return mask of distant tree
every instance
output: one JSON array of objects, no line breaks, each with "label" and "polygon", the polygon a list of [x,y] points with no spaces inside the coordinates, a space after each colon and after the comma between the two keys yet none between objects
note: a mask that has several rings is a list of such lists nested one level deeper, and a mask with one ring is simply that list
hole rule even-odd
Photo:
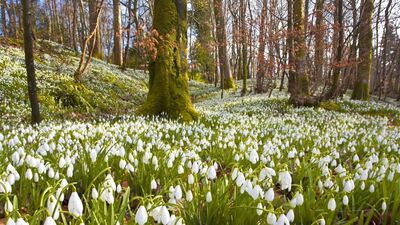
[{"label": "distant tree", "polygon": [[221,77],[222,77],[221,82],[223,89],[230,89],[235,87],[235,85],[231,72],[230,66],[230,62],[227,48],[226,27],[225,18],[223,10],[223,0],[214,0],[214,13],[216,25],[216,35],[218,47],[219,65]]},{"label": "distant tree", "polygon": [[198,115],[192,105],[189,93],[188,77],[187,73],[188,69],[187,54],[187,0],[181,0],[173,1],[169,0],[156,0],[154,4],[153,28],[156,34],[156,54],[152,57],[149,67],[149,91],[146,101],[137,112],[143,115],[165,115],[172,119],[176,119],[180,118],[184,121],[189,121],[197,119]]},{"label": "distant tree", "polygon": [[99,4],[98,0],[88,0],[89,2],[89,25],[90,31],[91,31],[95,30],[95,34],[93,39],[91,39],[90,46],[91,49],[93,49],[93,57],[100,59],[104,59],[104,54],[101,36],[101,32],[100,25],[98,21],[98,17],[97,13],[101,11],[101,7],[103,7],[103,4]]},{"label": "distant tree", "polygon": [[39,106],[37,95],[36,84],[35,69],[34,65],[33,48],[33,36],[31,20],[32,18],[30,6],[31,0],[22,0],[22,6],[23,12],[22,16],[23,20],[23,28],[24,44],[25,60],[27,75],[28,89],[28,93],[31,109],[31,121],[33,124],[37,124],[41,122]]},{"label": "distant tree", "polygon": [[0,3],[1,3],[0,8],[1,17],[2,33],[5,38],[8,34],[7,27],[6,12],[7,4],[6,0],[1,0]]},{"label": "distant tree", "polygon": [[113,19],[114,35],[113,59],[113,63],[120,66],[122,65],[122,42],[121,23],[121,13],[120,0],[113,0]]},{"label": "distant tree", "polygon": [[358,65],[356,81],[352,96],[352,99],[361,100],[368,100],[370,95],[369,90],[370,77],[371,73],[372,53],[372,43],[373,39],[372,28],[372,16],[374,9],[374,5],[373,0],[364,0],[361,7],[362,11],[360,21],[358,46],[359,56],[359,61],[360,61]]}]

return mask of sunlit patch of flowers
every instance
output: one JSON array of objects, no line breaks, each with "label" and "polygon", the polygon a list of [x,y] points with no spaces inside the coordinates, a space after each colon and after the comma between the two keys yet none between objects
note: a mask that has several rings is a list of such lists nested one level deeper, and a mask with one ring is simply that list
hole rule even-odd
[{"label": "sunlit patch of flowers", "polygon": [[148,118],[127,116],[113,122],[104,120],[91,123],[75,122],[48,122],[36,127],[1,122],[0,139],[0,203],[4,207],[5,217],[15,225],[19,219],[34,224],[165,224],[236,224],[334,224],[356,221],[392,224],[398,222],[400,173],[400,128],[388,126],[388,118],[366,116],[356,113],[344,113],[311,108],[295,109],[286,104],[287,97],[275,92],[270,100],[261,95],[242,98],[230,97],[223,100],[213,99],[195,105],[203,116],[200,121],[185,124],[160,118]]}]

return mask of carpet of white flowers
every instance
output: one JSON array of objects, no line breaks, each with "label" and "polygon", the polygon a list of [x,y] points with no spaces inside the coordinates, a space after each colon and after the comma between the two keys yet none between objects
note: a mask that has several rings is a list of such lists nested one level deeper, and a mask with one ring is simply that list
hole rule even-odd
[{"label": "carpet of white flowers", "polygon": [[[296,109],[287,105],[285,97],[250,96],[245,98],[231,97],[224,100],[215,99],[197,103],[196,108],[203,114],[200,121],[185,124],[160,118],[145,118],[129,116],[113,121],[102,120],[94,122],[45,122],[36,127],[15,123],[0,122],[0,204],[7,224],[102,224],[106,225],[123,224],[284,224],[400,224],[400,128],[390,125],[388,118],[375,116],[364,116],[355,112],[342,113],[311,108]],[[400,113],[399,109],[389,105],[370,103],[347,102],[355,108],[389,110]]]}]

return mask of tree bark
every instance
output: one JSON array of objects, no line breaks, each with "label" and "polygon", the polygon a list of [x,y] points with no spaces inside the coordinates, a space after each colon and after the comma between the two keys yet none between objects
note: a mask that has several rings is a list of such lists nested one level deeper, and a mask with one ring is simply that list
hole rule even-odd
[{"label": "tree bark", "polygon": [[7,3],[6,0],[2,0],[1,11],[1,19],[2,29],[2,33],[4,37],[7,37],[8,34],[7,29],[6,12]]},{"label": "tree bark", "polygon": [[354,91],[353,89],[352,99],[361,100],[369,100],[369,85],[371,72],[372,54],[372,40],[373,36],[372,31],[372,16],[374,7],[373,0],[365,0],[363,6],[361,7],[363,10],[361,17],[359,31],[359,42],[358,40],[359,57],[360,63],[359,61],[357,72],[357,76]]},{"label": "tree bark", "polygon": [[187,54],[187,0],[156,0],[154,6],[153,29],[157,31],[159,35],[157,38],[158,43],[156,43],[157,53],[156,57],[151,59],[149,67],[149,92],[145,103],[139,108],[138,113],[142,115],[165,115],[169,118],[175,119],[179,119],[183,121],[190,121],[198,118],[198,114],[194,109],[191,102],[189,92],[188,77],[187,73],[188,69]]},{"label": "tree bark", "polygon": [[259,42],[259,46],[257,58],[257,68],[256,81],[256,85],[255,92],[258,93],[262,93],[265,91],[263,85],[263,83],[265,75],[265,69],[266,65],[265,61],[265,49],[266,45],[265,36],[265,29],[267,13],[267,0],[263,0],[263,4],[261,13],[260,26]]},{"label": "tree bark", "polygon": [[246,7],[245,0],[240,0],[240,7],[241,33],[241,41],[242,49],[241,47],[242,55],[241,53],[242,58],[241,62],[242,66],[243,86],[241,92],[241,96],[242,96],[246,95],[247,91],[247,79],[249,75],[248,66],[248,61],[247,38],[246,17]]},{"label": "tree bark", "polygon": [[324,15],[323,17],[324,9],[324,0],[317,0],[316,5],[316,20],[315,41],[315,62],[314,60],[315,68],[315,74],[314,78],[317,84],[318,86],[322,80],[323,75],[324,55],[324,38],[325,34]]},{"label": "tree bark", "polygon": [[114,38],[113,57],[113,63],[120,66],[122,65],[122,48],[121,19],[121,15],[120,0],[113,0],[113,18]]},{"label": "tree bark", "polygon": [[40,115],[39,104],[37,96],[36,84],[35,69],[34,65],[33,48],[33,43],[31,19],[30,4],[30,0],[22,0],[23,18],[24,49],[25,55],[25,60],[27,75],[28,88],[28,92],[31,109],[31,121],[34,125],[40,123]]},{"label": "tree bark", "polygon": [[223,11],[223,1],[221,0],[214,0],[214,10],[216,25],[216,33],[218,44],[218,48],[219,64],[221,77],[223,77],[222,82],[223,80],[223,88],[226,89],[234,88],[235,84],[231,73],[229,55],[228,57],[227,45],[225,25],[225,19]]},{"label": "tree bark", "polygon": [[100,27],[97,20],[97,12],[101,11],[102,10],[98,9],[99,5],[97,0],[89,0],[89,27],[91,31],[95,29],[96,34],[94,39],[90,41],[90,49],[93,49],[93,56],[96,58],[103,60],[104,58],[104,53],[101,38],[101,32]]}]

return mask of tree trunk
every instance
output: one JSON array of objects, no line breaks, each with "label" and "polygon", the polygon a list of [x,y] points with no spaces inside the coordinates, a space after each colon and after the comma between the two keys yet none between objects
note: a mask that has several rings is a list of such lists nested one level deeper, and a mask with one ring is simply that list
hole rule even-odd
[{"label": "tree trunk", "polygon": [[113,18],[114,38],[113,57],[113,63],[120,66],[122,65],[122,49],[121,20],[121,15],[120,0],[113,0]]},{"label": "tree trunk", "polygon": [[[129,51],[130,40],[131,32],[131,24],[132,10],[131,6],[132,4],[132,0],[128,0],[127,4],[128,16],[128,21],[126,29],[126,42],[124,50],[123,61],[122,69],[124,69],[127,67]],[[134,3],[135,4],[137,4],[137,0],[135,0]]]},{"label": "tree trunk", "polygon": [[296,34],[294,38],[294,45],[295,49],[294,54],[294,61],[295,67],[293,85],[291,86],[290,95],[291,93],[290,100],[294,105],[302,105],[300,99],[303,99],[309,96],[309,80],[307,72],[306,55],[306,43],[304,33],[304,10],[303,12],[304,5],[304,0],[294,0],[293,9],[293,21],[294,25],[293,27]]},{"label": "tree trunk", "polygon": [[1,16],[2,32],[2,33],[5,38],[8,34],[7,29],[6,12],[7,3],[6,0],[2,0],[1,11]]},{"label": "tree trunk", "polygon": [[386,96],[389,91],[389,82],[391,82],[391,78],[390,77],[388,82],[386,78],[387,77],[386,70],[387,57],[388,49],[387,50],[388,42],[388,35],[390,22],[389,19],[389,11],[391,7],[392,3],[392,0],[389,0],[385,10],[385,33],[383,41],[383,45],[382,66],[382,78],[383,88],[380,89],[382,90],[379,94],[380,98],[383,93],[385,97],[383,98],[386,98]]},{"label": "tree trunk", "polygon": [[241,47],[242,55],[241,53],[242,59],[242,63],[241,61],[242,66],[243,86],[241,92],[242,96],[246,95],[247,91],[247,79],[249,74],[248,67],[248,62],[247,39],[246,17],[246,7],[245,0],[240,0],[240,9],[241,31],[242,49]]},{"label": "tree trunk", "polygon": [[[332,82],[330,87],[326,96],[327,100],[336,97],[339,93],[338,94],[339,88],[339,83],[342,69],[341,62],[342,64],[342,59],[344,44],[344,38],[343,15],[343,0],[336,0],[335,20],[334,24],[335,28],[334,33],[335,31],[334,37],[337,37],[337,46],[335,56],[335,60],[333,65],[333,69]],[[336,41],[336,38],[333,39]]]},{"label": "tree trunk", "polygon": [[149,71],[150,75],[149,82],[149,92],[145,103],[139,108],[138,113],[142,115],[165,115],[169,118],[176,119],[180,119],[184,121],[190,121],[198,118],[198,114],[193,107],[190,99],[187,70],[188,70],[187,53],[187,0],[156,0],[154,6],[153,29],[157,31],[159,35],[157,45],[156,43],[157,53],[155,58],[150,60]]},{"label": "tree trunk", "polygon": [[40,123],[40,116],[39,105],[37,97],[36,86],[35,69],[34,65],[33,48],[33,42],[31,20],[30,4],[30,0],[22,0],[23,17],[24,43],[25,60],[27,75],[28,89],[28,93],[30,102],[31,110],[31,120],[34,125]]},{"label": "tree trunk", "polygon": [[316,5],[316,20],[315,41],[315,62],[314,60],[315,68],[315,73],[314,78],[318,86],[322,80],[323,75],[324,55],[324,38],[325,34],[324,15],[324,0],[317,0]]},{"label": "tree trunk", "polygon": [[371,72],[372,52],[372,40],[373,36],[371,23],[374,6],[373,4],[373,0],[365,0],[363,6],[361,7],[363,10],[360,20],[359,35],[359,42],[358,46],[359,52],[359,61],[357,72],[357,76],[354,91],[353,89],[352,99],[361,100],[369,100],[369,85]]},{"label": "tree trunk", "polygon": [[102,10],[98,9],[99,5],[97,1],[98,0],[89,0],[89,26],[91,31],[96,28],[96,32],[95,37],[90,43],[90,49],[94,48],[93,49],[93,56],[96,58],[103,60],[104,58],[104,53],[101,38],[100,26],[98,25],[97,16],[97,12],[101,11]]},{"label": "tree trunk", "polygon": [[265,29],[267,13],[267,0],[263,0],[263,4],[261,14],[260,24],[259,45],[257,60],[257,68],[256,81],[256,85],[255,92],[258,93],[262,93],[265,91],[263,85],[264,78],[265,76],[265,69],[266,65],[265,60],[265,49],[266,45],[265,38]]},{"label": "tree trunk", "polygon": [[218,48],[219,64],[221,77],[223,77],[223,88],[226,89],[234,88],[235,84],[231,73],[229,55],[228,57],[227,45],[225,25],[225,19],[223,11],[223,1],[221,0],[214,0],[214,10],[216,25],[216,32],[217,34]]}]

